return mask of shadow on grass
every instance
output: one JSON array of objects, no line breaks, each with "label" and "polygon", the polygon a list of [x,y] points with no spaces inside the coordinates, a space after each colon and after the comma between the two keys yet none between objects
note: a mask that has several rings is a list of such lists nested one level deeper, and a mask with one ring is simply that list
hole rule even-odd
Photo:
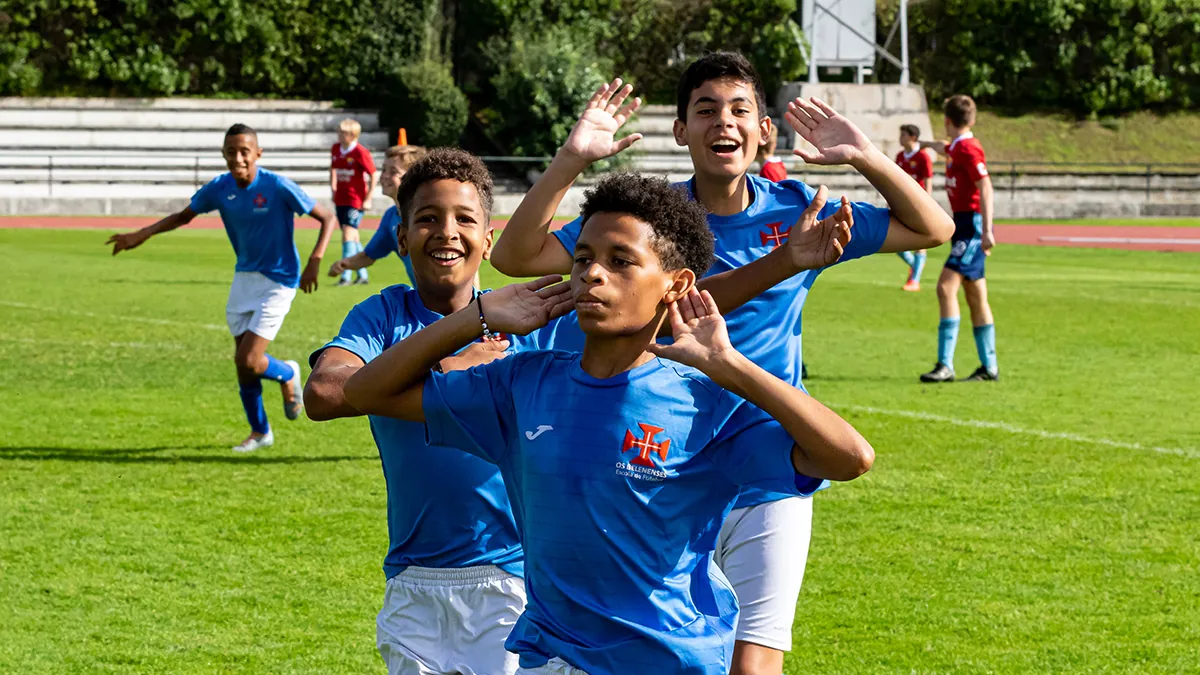
[{"label": "shadow on grass", "polygon": [[[376,455],[343,456],[273,456],[270,449],[248,454],[233,453],[229,446],[215,444],[195,445],[160,446],[140,448],[80,448],[49,446],[0,446],[0,461],[63,461],[126,464],[144,463],[149,464],[191,463],[202,464],[304,464],[378,460]],[[181,450],[217,450],[219,453],[157,455],[153,453]]]}]

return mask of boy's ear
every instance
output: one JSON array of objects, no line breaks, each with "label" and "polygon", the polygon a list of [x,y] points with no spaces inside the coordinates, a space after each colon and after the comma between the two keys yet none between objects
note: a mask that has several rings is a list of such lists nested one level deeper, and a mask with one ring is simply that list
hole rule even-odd
[{"label": "boy's ear", "polygon": [[773,137],[774,131],[772,118],[768,115],[764,115],[759,123],[760,133],[759,146],[767,146],[769,139]]},{"label": "boy's ear", "polygon": [[493,246],[495,229],[489,225],[484,237],[483,260],[489,260]]},{"label": "boy's ear", "polygon": [[676,119],[673,123],[673,136],[678,146],[683,147],[687,145],[686,134],[686,125],[683,121]]},{"label": "boy's ear", "polygon": [[664,296],[662,301],[666,304],[670,304],[687,295],[696,283],[696,275],[692,270],[685,268],[676,272],[673,279]]},{"label": "boy's ear", "polygon": [[407,238],[407,227],[400,227],[398,230],[398,249],[400,257],[409,256]]}]

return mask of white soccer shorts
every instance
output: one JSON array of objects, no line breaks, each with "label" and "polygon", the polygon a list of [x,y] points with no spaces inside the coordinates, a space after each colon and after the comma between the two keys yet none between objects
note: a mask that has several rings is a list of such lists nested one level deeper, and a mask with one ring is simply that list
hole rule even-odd
[{"label": "white soccer shorts", "polygon": [[387,667],[389,675],[513,675],[518,669],[518,656],[505,650],[504,643],[525,606],[526,597],[523,579],[489,565],[454,569],[409,567],[388,581],[383,606],[377,618],[377,648]]},{"label": "white soccer shorts", "polygon": [[536,668],[521,668],[517,670],[516,675],[589,675],[584,671],[573,667],[564,661],[558,658],[553,658],[544,665]]},{"label": "white soccer shorts", "polygon": [[793,497],[732,511],[720,530],[713,559],[730,582],[739,601],[740,611],[735,639],[782,651],[790,651],[792,646],[792,629],[811,537],[812,497]]},{"label": "white soccer shorts", "polygon": [[258,272],[235,272],[226,307],[226,321],[231,334],[236,337],[246,332],[251,332],[269,341],[275,339],[289,310],[297,290],[272,280]]}]

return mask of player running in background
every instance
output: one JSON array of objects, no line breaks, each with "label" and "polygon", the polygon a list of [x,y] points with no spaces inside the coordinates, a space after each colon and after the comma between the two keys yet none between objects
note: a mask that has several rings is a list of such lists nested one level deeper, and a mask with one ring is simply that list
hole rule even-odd
[{"label": "player running in background", "polygon": [[[679,82],[675,142],[688,147],[696,174],[684,187],[708,212],[707,222],[716,242],[716,259],[708,274],[722,273],[759,259],[788,241],[791,225],[812,200],[815,190],[795,180],[774,183],[748,174],[758,149],[775,130],[765,110],[765,92],[760,78],[745,57],[720,51],[691,63]],[[809,543],[812,510],[811,499],[799,499],[786,492],[752,487],[744,490],[718,539],[716,557],[743,606],[732,670],[733,675],[780,675],[784,652],[791,649],[792,626]],[[927,193],[875,147],[857,127],[823,103],[798,101],[789,104],[786,120],[814,149],[795,153],[813,164],[850,164],[885,197],[892,211],[864,203],[853,203],[853,237],[839,262],[871,254],[934,247],[947,240],[954,229],[948,216]],[[558,205],[573,181],[593,162],[614,155],[641,139],[637,133],[615,141],[615,134],[632,112],[619,105],[632,90],[617,80],[596,92],[563,147],[518,207],[493,252],[493,266],[512,277],[568,272],[582,221],[576,220],[553,234],[548,230]],[[727,316],[732,343],[748,358],[789,384],[801,384],[802,306],[821,269],[813,269],[789,278]]]},{"label": "player running in background", "polygon": [[[391,673],[512,673],[516,667],[515,656],[504,650],[504,641],[525,604],[523,558],[498,467],[447,446],[426,446],[423,424],[371,414],[372,433],[381,456],[388,498],[389,548],[384,564],[388,590],[377,623],[377,645]],[[313,369],[305,389],[306,412],[314,421],[363,415],[345,400],[344,387],[348,378],[387,350],[443,317],[469,306],[481,293],[472,282],[491,247],[492,183],[487,169],[478,158],[458,149],[436,149],[412,167],[399,188],[398,201],[405,214],[398,241],[414,262],[414,287],[391,286],[356,306],[347,316],[337,337],[310,357]],[[799,234],[766,258],[725,275],[706,278],[705,285],[732,308],[780,281],[780,276],[836,261],[849,235],[849,207],[844,205],[829,221],[815,222],[823,201],[823,192],[795,226]],[[527,335],[472,345],[469,351],[441,360],[442,370],[459,369],[513,352],[541,349],[582,350],[583,336],[571,315]]]},{"label": "player running in background", "polygon": [[[336,277],[345,273],[349,270],[358,270],[371,266],[376,261],[393,253],[397,254],[404,266],[411,284],[415,284],[412,266],[409,255],[399,255],[398,240],[398,230],[400,219],[398,207],[394,205],[386,210],[375,233],[366,245],[358,252],[348,257],[343,258],[333,264],[329,272],[329,276]],[[390,199],[394,201],[401,180],[410,167],[425,156],[426,150],[420,146],[398,145],[389,148],[386,153],[379,181],[381,192]]]},{"label": "player running in background", "polygon": [[[285,177],[256,165],[262,153],[255,130],[237,123],[226,132],[222,152],[229,170],[197,191],[188,206],[137,232],[114,235],[106,242],[113,245],[113,254],[138,247],[154,235],[167,232],[190,223],[197,215],[217,210],[238,260],[226,308],[226,321],[237,346],[234,357],[241,399],[252,433],[233,450],[247,452],[273,445],[274,439],[262,401],[262,378],[278,382],[282,388],[285,415],[290,421],[298,418],[302,408],[300,367],[296,361],[281,361],[266,352],[269,344],[276,336],[291,305],[298,285],[306,294],[316,290],[320,263],[337,222],[332,214]],[[320,235],[302,272],[294,237],[294,214],[308,214],[321,223]]]},{"label": "player running in background", "polygon": [[[928,149],[922,148],[919,139],[919,129],[915,124],[901,125],[899,141],[902,148],[895,161],[932,196],[933,160]],[[911,269],[902,290],[915,292],[920,290],[920,278],[926,263],[927,255],[924,249],[913,252],[903,251],[897,253]]]},{"label": "player running in background", "polygon": [[759,176],[774,182],[779,182],[787,179],[787,170],[781,158],[775,155],[778,139],[777,130],[773,130],[766,138],[767,143],[760,147],[757,155],[760,166]]},{"label": "player running in background", "polygon": [[[330,179],[334,205],[342,235],[342,259],[348,258],[363,251],[358,230],[364,211],[370,208],[372,196],[379,179],[371,152],[357,142],[361,133],[361,125],[355,120],[348,118],[340,121],[338,135],[339,142],[332,145]],[[338,285],[343,286],[353,283],[368,284],[368,273],[365,267],[357,269],[357,281],[353,280],[355,272],[349,269],[344,271]]]},{"label": "player running in background", "polygon": [[[712,295],[695,291],[696,272],[712,266],[713,242],[702,207],[660,179],[621,174],[606,178],[586,196],[570,284],[555,284],[557,275],[477,296],[465,308],[408,336],[363,367],[345,383],[345,398],[358,410],[424,424],[430,443],[456,447],[499,466],[524,547],[528,601],[506,644],[520,659],[520,673],[656,673],[725,675],[729,671],[738,601],[710,557],[719,527],[743,485],[756,484],[795,494],[810,494],[824,479],[851,480],[870,468],[874,455],[870,445],[844,420],[796,388],[762,370],[732,348]],[[437,373],[440,361],[489,333],[529,334],[573,308],[586,339],[583,352],[528,351],[464,371]],[[667,320],[675,338],[669,346],[654,343]]]},{"label": "player running in background", "polygon": [[955,224],[951,250],[938,281],[937,292],[941,317],[938,329],[938,360],[933,370],[920,376],[921,382],[951,382],[955,380],[954,357],[960,323],[958,292],[960,285],[964,289],[971,316],[975,341],[981,365],[967,379],[971,381],[993,381],[999,379],[993,315],[988,300],[984,261],[995,245],[993,230],[994,194],[982,145],[970,131],[976,120],[976,105],[968,95],[955,95],[944,102],[944,129],[951,142],[929,142],[921,144],[946,155],[946,186]]}]

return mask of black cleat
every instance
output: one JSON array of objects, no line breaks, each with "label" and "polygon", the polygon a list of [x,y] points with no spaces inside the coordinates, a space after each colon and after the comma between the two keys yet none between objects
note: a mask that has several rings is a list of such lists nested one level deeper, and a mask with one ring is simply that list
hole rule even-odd
[{"label": "black cleat", "polygon": [[979,366],[965,381],[999,381],[999,376],[998,371],[993,373],[993,372],[987,370],[984,366]]},{"label": "black cleat", "polygon": [[801,376],[802,380],[808,379],[809,376],[808,373],[806,365],[802,361],[802,369]]},{"label": "black cleat", "polygon": [[930,383],[953,382],[955,379],[955,374],[952,368],[942,363],[938,362],[930,372],[920,375],[920,382]]}]

